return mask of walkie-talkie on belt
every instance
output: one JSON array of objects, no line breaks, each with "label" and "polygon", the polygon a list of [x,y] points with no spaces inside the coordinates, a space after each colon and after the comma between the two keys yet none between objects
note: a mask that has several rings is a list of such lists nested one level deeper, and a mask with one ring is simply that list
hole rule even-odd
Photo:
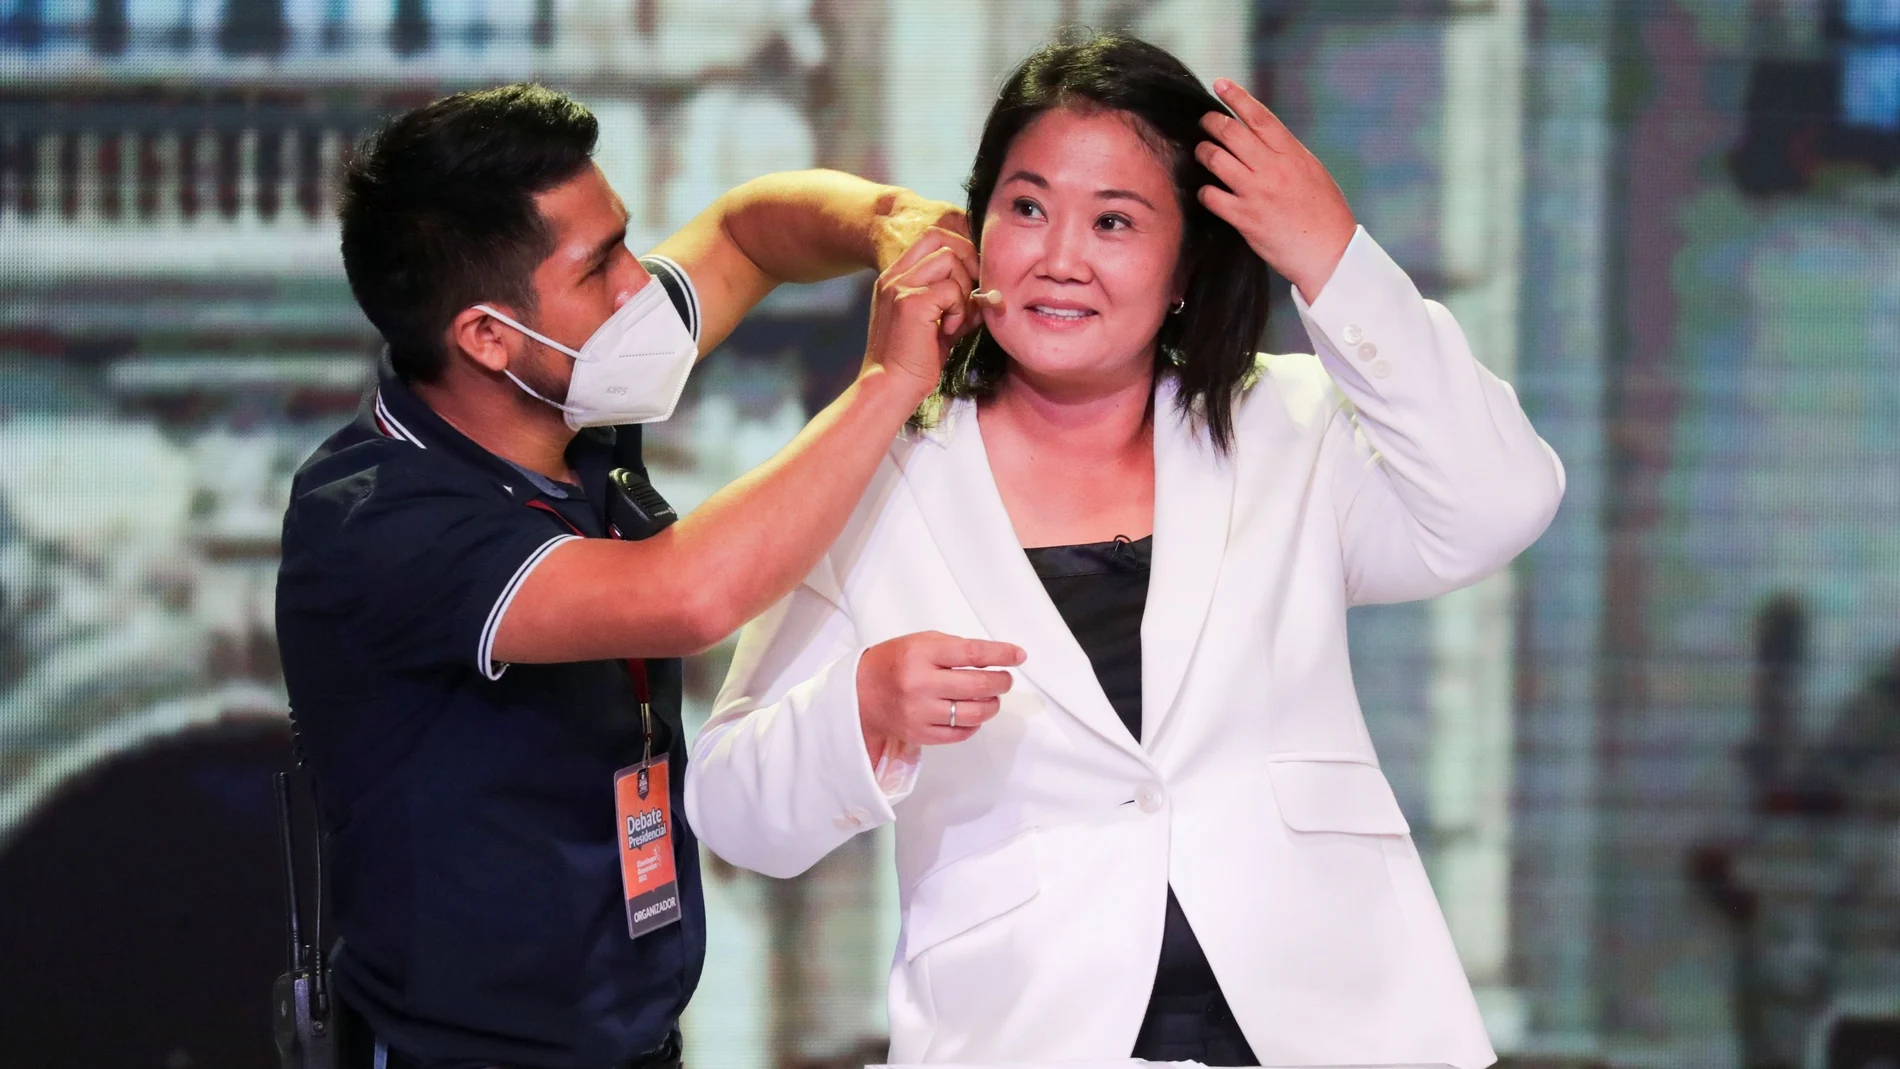
[{"label": "walkie-talkie on belt", "polygon": [[320,831],[315,854],[315,905],[312,942],[302,941],[296,840],[290,806],[288,773],[278,772],[274,778],[283,855],[288,927],[288,969],[273,985],[273,1033],[283,1069],[337,1069],[334,1018],[322,936],[322,848]]}]

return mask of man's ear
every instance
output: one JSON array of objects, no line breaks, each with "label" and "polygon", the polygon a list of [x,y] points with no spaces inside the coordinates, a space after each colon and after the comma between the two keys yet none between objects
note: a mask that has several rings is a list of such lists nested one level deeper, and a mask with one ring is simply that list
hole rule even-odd
[{"label": "man's ear", "polygon": [[[459,352],[480,366],[492,372],[501,372],[509,367],[512,354],[511,345],[516,344],[515,331],[476,306],[463,310],[453,319],[448,330],[449,350],[452,355]],[[507,315],[513,315],[513,309],[498,306],[498,310]]]}]

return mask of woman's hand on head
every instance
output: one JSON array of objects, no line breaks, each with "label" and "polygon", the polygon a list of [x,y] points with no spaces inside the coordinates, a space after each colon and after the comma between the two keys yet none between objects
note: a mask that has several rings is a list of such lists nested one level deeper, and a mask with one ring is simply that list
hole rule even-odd
[{"label": "woman's hand on head", "polygon": [[[874,761],[891,744],[907,747],[963,742],[1000,710],[1000,696],[1011,688],[1012,676],[998,669],[1022,664],[1025,651],[1008,643],[959,637],[932,631],[909,634],[869,647],[859,659],[857,678],[860,722],[867,749]],[[954,702],[956,724],[951,723]]]},{"label": "woman's hand on head", "polygon": [[980,322],[971,293],[979,276],[976,249],[966,235],[933,225],[880,275],[875,283],[864,367],[903,375],[916,391],[919,402],[937,386],[947,354],[955,340]]},{"label": "woman's hand on head", "polygon": [[1234,116],[1212,111],[1201,122],[1212,140],[1200,142],[1195,151],[1197,160],[1229,188],[1204,186],[1197,192],[1202,205],[1234,226],[1265,261],[1297,287],[1309,303],[1316,300],[1351,240],[1358,224],[1342,192],[1323,164],[1257,99],[1229,79],[1216,79],[1213,90],[1234,111]]}]

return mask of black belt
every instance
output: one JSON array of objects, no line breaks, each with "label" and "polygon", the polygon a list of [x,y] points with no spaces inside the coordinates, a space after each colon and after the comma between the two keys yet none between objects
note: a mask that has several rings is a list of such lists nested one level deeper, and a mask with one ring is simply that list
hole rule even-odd
[{"label": "black belt", "polygon": [[[602,1069],[681,1069],[681,1057],[682,1047],[680,1033],[674,1030],[658,1050],[642,1057],[608,1066]],[[427,1064],[391,1048],[386,1048],[382,1069],[429,1069]],[[372,1044],[369,1060],[359,1063],[354,1059],[346,1059],[342,1069],[374,1069],[374,1044]],[[528,1067],[494,1063],[483,1069],[528,1069]]]},{"label": "black belt", "polygon": [[[608,1066],[602,1069],[681,1069],[682,1041],[678,1030],[670,1033],[666,1042],[657,1050],[642,1057]],[[428,1069],[427,1064],[402,1054],[392,1048],[387,1048],[383,1069]],[[529,1069],[526,1067],[495,1063],[483,1069]]]},{"label": "black belt", "polygon": [[[339,1069],[431,1069],[430,1064],[390,1047],[384,1046],[381,1067],[377,1065],[377,1041],[368,1023],[339,999],[335,1004],[339,1012]],[[682,1036],[676,1027],[657,1049],[629,1060],[604,1066],[598,1069],[682,1069]],[[531,1069],[531,1067],[491,1062],[482,1069]]]}]

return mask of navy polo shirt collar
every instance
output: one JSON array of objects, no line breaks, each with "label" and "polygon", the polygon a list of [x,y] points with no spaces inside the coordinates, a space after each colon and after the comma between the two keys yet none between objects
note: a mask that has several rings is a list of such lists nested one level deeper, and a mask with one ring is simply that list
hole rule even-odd
[{"label": "navy polo shirt collar", "polygon": [[[549,501],[591,538],[605,535],[606,509],[602,493],[588,493],[586,487],[604,487],[612,462],[617,430],[610,428],[587,428],[577,432],[566,452],[566,459],[582,482],[580,487],[558,482],[515,464],[485,449],[442,418],[390,369],[385,354],[377,388],[368,400],[369,415],[380,433],[425,449],[439,449],[495,476],[499,485],[512,497],[525,503],[538,497]],[[591,507],[584,510],[570,507],[583,503]],[[584,522],[587,515],[595,522]]]},{"label": "navy polo shirt collar", "polygon": [[509,471],[506,463],[458,431],[417,396],[391,369],[385,353],[377,387],[369,399],[372,417],[380,433],[424,449],[446,451],[463,460],[501,475]]},{"label": "navy polo shirt collar", "polygon": [[544,496],[558,500],[567,500],[582,493],[579,487],[553,480],[535,471],[503,458],[519,475],[530,483]]}]

